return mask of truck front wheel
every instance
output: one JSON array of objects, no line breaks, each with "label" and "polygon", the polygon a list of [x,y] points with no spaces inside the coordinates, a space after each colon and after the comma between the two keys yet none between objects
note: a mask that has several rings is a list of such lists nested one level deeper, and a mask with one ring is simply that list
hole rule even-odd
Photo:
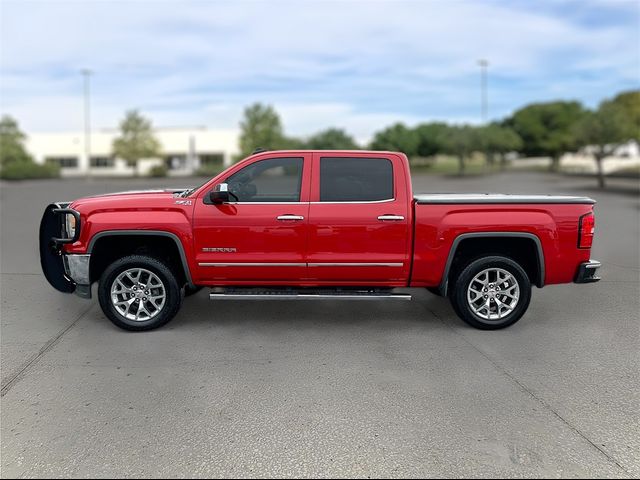
[{"label": "truck front wheel", "polygon": [[157,328],[169,322],[176,314],[180,307],[182,299],[182,293],[175,276],[169,267],[160,261],[152,257],[140,255],[131,255],[117,260],[107,267],[101,276],[98,289],[98,296],[101,307],[106,316],[117,326],[124,329],[138,331]]},{"label": "truck front wheel", "polygon": [[509,258],[500,256],[491,256],[473,260],[462,270],[455,281],[455,285],[450,297],[454,309],[460,318],[473,327],[486,330],[491,330],[504,328],[513,324],[521,318],[527,310],[531,296],[531,284],[526,273],[519,264]]}]

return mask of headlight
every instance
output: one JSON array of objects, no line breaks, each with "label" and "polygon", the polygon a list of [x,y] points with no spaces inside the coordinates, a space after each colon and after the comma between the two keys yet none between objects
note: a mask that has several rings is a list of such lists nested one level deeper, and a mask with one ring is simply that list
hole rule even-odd
[{"label": "headlight", "polygon": [[65,226],[66,234],[67,238],[72,238],[75,236],[76,230],[76,219],[74,215],[68,214],[66,215],[65,216]]}]

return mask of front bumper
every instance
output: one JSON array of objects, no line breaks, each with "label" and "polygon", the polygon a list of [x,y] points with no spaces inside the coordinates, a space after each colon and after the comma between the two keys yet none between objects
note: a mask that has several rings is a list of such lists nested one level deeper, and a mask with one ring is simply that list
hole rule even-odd
[{"label": "front bumper", "polygon": [[90,279],[89,274],[90,254],[81,254],[77,255],[65,254],[61,251],[61,244],[70,243],[76,240],[79,229],[79,222],[77,226],[76,237],[70,239],[61,237],[63,213],[77,214],[77,212],[71,211],[63,204],[51,204],[46,208],[41,221],[39,233],[39,245],[41,266],[46,279],[56,290],[66,293],[75,293],[84,298],[91,298]]},{"label": "front bumper", "polygon": [[75,284],[75,293],[79,296],[85,298],[91,298],[90,265],[91,254],[62,254],[63,263],[66,276],[70,278]]},{"label": "front bumper", "polygon": [[592,259],[587,262],[581,263],[578,269],[574,282],[579,284],[584,283],[591,283],[599,281],[601,278],[595,275],[600,267],[601,263]]}]

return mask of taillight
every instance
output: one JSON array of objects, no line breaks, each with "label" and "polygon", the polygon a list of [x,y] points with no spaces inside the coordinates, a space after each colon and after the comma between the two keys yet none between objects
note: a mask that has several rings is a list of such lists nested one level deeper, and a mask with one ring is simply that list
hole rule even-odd
[{"label": "taillight", "polygon": [[578,244],[578,248],[586,249],[591,248],[593,240],[595,224],[595,217],[592,211],[580,217],[579,226]]}]

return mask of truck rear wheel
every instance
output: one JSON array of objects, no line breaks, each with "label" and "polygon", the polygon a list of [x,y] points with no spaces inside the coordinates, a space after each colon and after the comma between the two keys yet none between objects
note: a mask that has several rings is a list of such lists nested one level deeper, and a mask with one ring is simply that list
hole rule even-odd
[{"label": "truck rear wheel", "polygon": [[104,313],[116,326],[128,330],[139,331],[157,328],[169,322],[176,314],[180,307],[182,299],[182,293],[175,276],[169,267],[160,261],[152,257],[139,255],[131,255],[117,260],[107,267],[101,276],[98,289],[99,302]]},{"label": "truck rear wheel", "polygon": [[527,310],[531,296],[531,283],[526,273],[518,263],[506,257],[498,256],[491,256],[473,260],[462,270],[455,281],[455,286],[449,297],[454,309],[460,318],[470,325],[478,329],[491,330],[504,328],[513,324],[519,320]]}]

